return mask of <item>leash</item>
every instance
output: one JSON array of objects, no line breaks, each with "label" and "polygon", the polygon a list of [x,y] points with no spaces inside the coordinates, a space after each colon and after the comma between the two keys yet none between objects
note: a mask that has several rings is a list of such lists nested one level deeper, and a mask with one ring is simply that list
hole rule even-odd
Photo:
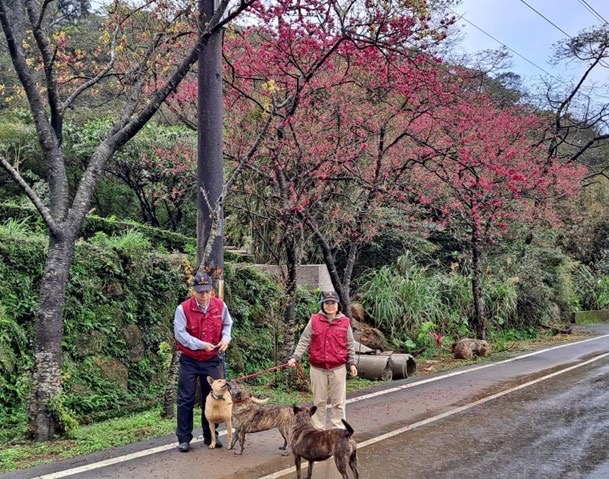
[{"label": "leash", "polygon": [[[232,380],[236,382],[251,378],[256,377],[263,374],[288,367],[289,367],[287,362],[283,364],[254,373],[237,378]],[[296,362],[296,366],[299,376],[302,380],[306,380],[305,379],[304,371],[300,363]]]},{"label": "leash", "polygon": [[225,351],[222,351],[218,353],[222,364],[224,376],[224,379],[228,379],[226,365]]}]

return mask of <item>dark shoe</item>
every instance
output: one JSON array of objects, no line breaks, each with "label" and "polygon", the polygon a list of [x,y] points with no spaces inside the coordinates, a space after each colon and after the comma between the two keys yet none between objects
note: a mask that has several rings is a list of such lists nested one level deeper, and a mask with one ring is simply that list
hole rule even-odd
[{"label": "dark shoe", "polygon": [[190,449],[190,444],[187,442],[183,442],[178,445],[178,450],[181,452],[188,452]]}]

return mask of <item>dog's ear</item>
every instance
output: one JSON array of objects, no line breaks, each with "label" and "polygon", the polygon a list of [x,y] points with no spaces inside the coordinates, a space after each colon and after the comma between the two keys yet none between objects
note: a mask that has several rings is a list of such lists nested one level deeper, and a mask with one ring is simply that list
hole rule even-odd
[{"label": "dog's ear", "polygon": [[210,376],[207,376],[207,381],[210,385],[213,384],[214,380],[215,379]]},{"label": "dog's ear", "polygon": [[301,407],[300,409],[296,404],[293,404],[293,412],[296,414],[301,411]]},{"label": "dog's ear", "polygon": [[310,416],[313,416],[317,410],[317,406],[313,405],[310,409],[309,412]]}]

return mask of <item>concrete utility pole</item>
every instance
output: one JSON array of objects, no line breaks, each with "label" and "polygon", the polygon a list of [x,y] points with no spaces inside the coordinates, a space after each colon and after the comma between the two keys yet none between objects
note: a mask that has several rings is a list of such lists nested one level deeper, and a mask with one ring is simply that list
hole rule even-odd
[{"label": "concrete utility pole", "polygon": [[[223,210],[219,211],[215,237],[209,238],[212,231],[214,212],[224,184],[223,167],[223,106],[222,83],[222,42],[223,32],[219,30],[214,33],[199,55],[198,64],[198,122],[197,201],[197,265],[199,269],[204,259],[204,246],[208,239],[213,242],[211,254],[203,266],[214,279],[214,284],[218,297],[223,297],[223,257],[224,221]],[[217,0],[199,0],[199,8],[203,24],[210,21],[217,6]],[[201,190],[205,191],[209,202],[209,206]]]}]

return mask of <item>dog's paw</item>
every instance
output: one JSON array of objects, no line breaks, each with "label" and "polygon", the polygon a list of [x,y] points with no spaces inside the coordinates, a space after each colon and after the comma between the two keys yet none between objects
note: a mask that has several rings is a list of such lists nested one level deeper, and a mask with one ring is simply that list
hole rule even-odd
[{"label": "dog's paw", "polygon": [[[285,450],[282,453],[281,451],[281,456],[287,456],[289,455],[289,451]],[[281,447],[280,449],[282,449]]]}]

